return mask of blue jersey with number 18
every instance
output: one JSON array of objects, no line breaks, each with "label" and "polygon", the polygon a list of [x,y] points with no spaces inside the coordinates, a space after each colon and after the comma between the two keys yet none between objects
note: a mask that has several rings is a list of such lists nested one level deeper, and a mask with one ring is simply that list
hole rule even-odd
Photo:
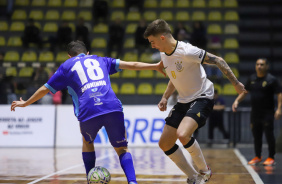
[{"label": "blue jersey with number 18", "polygon": [[67,89],[73,100],[74,112],[79,121],[82,122],[86,121],[94,117],[116,111],[122,111],[122,104],[116,96],[111,87],[109,75],[110,75],[122,70],[119,69],[119,59],[115,59],[106,57],[100,57],[95,55],[91,55],[79,54],[78,56],[70,58],[63,63],[45,85],[54,95],[58,91],[63,89]]}]

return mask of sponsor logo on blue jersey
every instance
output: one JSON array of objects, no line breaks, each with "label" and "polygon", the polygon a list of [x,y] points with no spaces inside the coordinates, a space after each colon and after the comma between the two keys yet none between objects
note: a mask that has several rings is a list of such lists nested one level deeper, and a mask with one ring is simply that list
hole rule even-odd
[{"label": "sponsor logo on blue jersey", "polygon": [[92,88],[91,91],[94,92],[98,91],[98,88]]},{"label": "sponsor logo on blue jersey", "polygon": [[104,80],[100,80],[100,81],[88,83],[81,88],[82,93],[88,89],[95,87],[102,86],[106,86],[106,81]]},{"label": "sponsor logo on blue jersey", "polygon": [[96,92],[94,93],[90,93],[89,96],[90,98],[98,96],[102,96],[102,93],[100,92]]},{"label": "sponsor logo on blue jersey", "polygon": [[93,105],[102,105],[104,103],[102,103],[100,98],[94,97],[95,104]]}]

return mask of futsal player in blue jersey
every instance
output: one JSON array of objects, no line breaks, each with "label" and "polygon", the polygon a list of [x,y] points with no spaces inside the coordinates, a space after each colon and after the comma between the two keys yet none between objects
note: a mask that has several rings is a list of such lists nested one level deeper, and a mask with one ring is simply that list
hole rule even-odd
[{"label": "futsal player in blue jersey", "polygon": [[122,69],[141,70],[156,70],[164,74],[163,70],[163,66],[161,62],[156,64],[150,64],[138,62],[127,62],[116,59],[105,57],[100,57],[96,55],[88,55],[86,48],[83,42],[79,41],[73,41],[68,44],[67,51],[70,58],[63,63],[45,85],[40,88],[25,102],[21,97],[19,101],[14,101],[11,106],[11,111],[15,111],[15,107],[25,107],[40,99],[50,91],[54,94],[58,91],[63,89],[67,89],[73,100],[74,112],[80,124],[81,133],[83,137],[83,142],[82,155],[86,171],[86,175],[94,167],[96,158],[93,142],[99,130],[104,126],[106,130],[112,145],[119,156],[121,166],[125,173],[129,184],[136,184],[136,177],[131,154],[128,152],[126,135],[124,123],[124,116],[121,103],[112,90],[109,75],[116,73]]}]

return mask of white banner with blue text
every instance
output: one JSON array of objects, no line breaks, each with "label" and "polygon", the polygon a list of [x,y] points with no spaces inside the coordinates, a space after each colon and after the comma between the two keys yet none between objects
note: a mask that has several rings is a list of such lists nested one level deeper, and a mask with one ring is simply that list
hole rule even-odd
[{"label": "white banner with blue text", "polygon": [[18,107],[15,112],[11,112],[10,105],[0,105],[0,147],[54,147],[55,129],[55,105],[31,105],[27,107],[23,108]]},{"label": "white banner with blue text", "polygon": [[[169,112],[171,107],[166,108],[169,110],[162,112],[158,109],[157,105],[124,105],[123,109],[125,117],[125,126],[127,133],[127,138],[129,146],[158,146],[158,142],[165,124],[165,119]],[[74,115],[74,111],[72,106],[62,105],[57,105],[57,115],[56,138],[56,147],[76,147],[82,145],[82,137],[80,133],[79,123]],[[102,128],[98,133],[96,137],[94,142],[95,146],[110,146],[110,144],[105,128]]]}]

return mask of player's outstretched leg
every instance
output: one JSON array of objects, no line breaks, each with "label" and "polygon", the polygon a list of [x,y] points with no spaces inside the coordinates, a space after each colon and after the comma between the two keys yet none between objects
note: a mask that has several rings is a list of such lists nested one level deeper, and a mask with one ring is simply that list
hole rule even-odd
[{"label": "player's outstretched leg", "polygon": [[177,167],[181,170],[187,175],[189,179],[193,179],[194,180],[199,174],[195,169],[192,164],[187,160],[182,151],[177,144],[175,144],[177,137],[176,133],[177,129],[176,128],[166,124],[163,129],[163,132],[160,138],[159,142],[159,146],[171,160],[175,163]]},{"label": "player's outstretched leg", "polygon": [[212,174],[211,170],[207,165],[203,155],[200,147],[197,141],[192,136],[191,139],[186,145],[184,145],[185,148],[190,154],[191,155],[194,162],[198,168],[200,173],[206,182],[207,181],[210,179],[210,178]]},{"label": "player's outstretched leg", "polygon": [[196,178],[199,174],[195,169],[192,164],[187,160],[183,154],[182,150],[181,150],[177,144],[175,144],[170,150],[166,151],[165,152],[165,153],[178,167],[180,169],[188,176],[188,178],[192,179]]},{"label": "player's outstretched leg", "polygon": [[84,164],[86,170],[86,174],[87,176],[89,172],[94,166],[95,168],[95,164],[96,158],[95,151],[91,152],[82,152],[82,156]]},{"label": "player's outstretched leg", "polygon": [[84,164],[86,171],[86,178],[90,170],[94,167],[95,167],[96,156],[95,153],[93,142],[90,143],[85,140],[83,136],[83,143],[82,152],[82,156]]},{"label": "player's outstretched leg", "polygon": [[121,166],[127,178],[128,183],[131,184],[137,184],[135,172],[132,156],[130,152],[126,152],[127,148],[115,148],[119,156]]}]

